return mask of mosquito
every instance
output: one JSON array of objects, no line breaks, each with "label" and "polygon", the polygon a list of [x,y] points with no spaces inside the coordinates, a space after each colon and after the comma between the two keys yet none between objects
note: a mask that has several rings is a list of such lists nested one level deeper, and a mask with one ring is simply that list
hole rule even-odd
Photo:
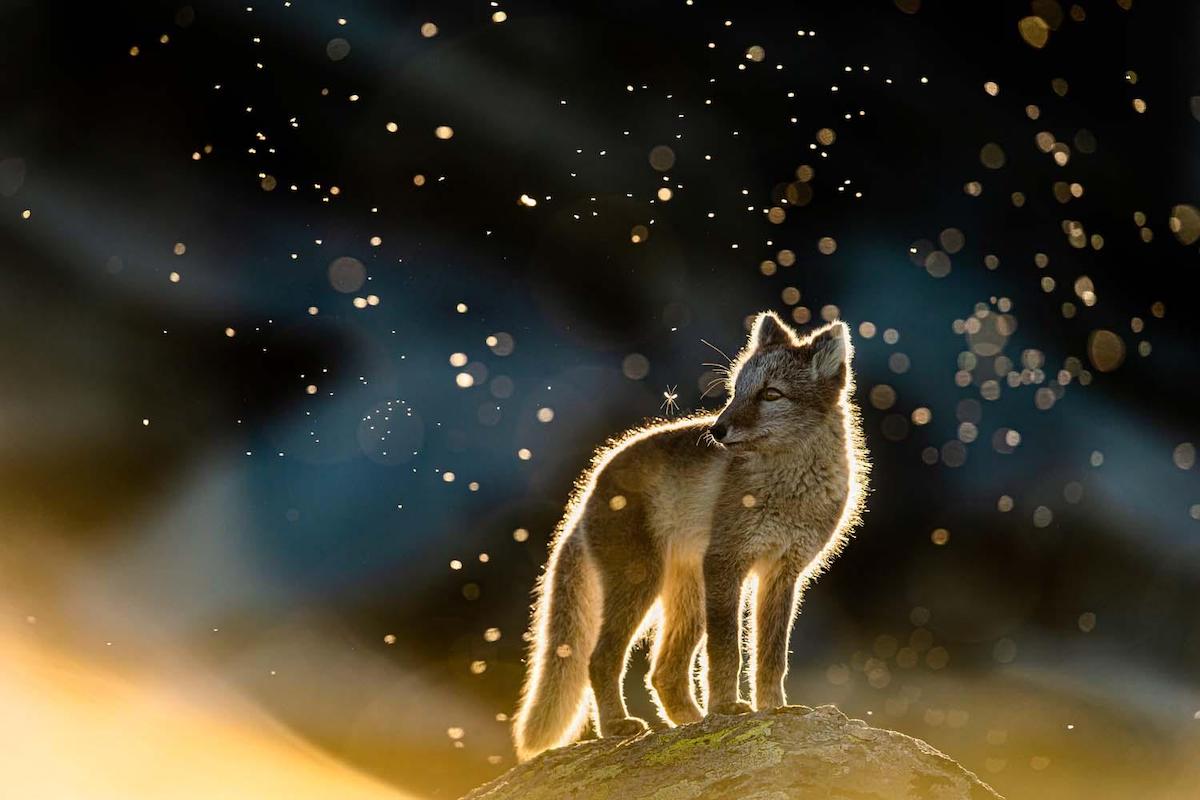
[{"label": "mosquito", "polygon": [[678,397],[677,390],[677,385],[673,386],[668,386],[662,394],[664,400],[661,407],[667,416],[671,416],[672,412],[677,412],[679,408],[677,401]]}]

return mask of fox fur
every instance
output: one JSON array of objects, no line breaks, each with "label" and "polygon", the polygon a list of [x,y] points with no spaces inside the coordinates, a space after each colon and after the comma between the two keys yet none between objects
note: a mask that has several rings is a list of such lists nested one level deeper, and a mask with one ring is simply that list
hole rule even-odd
[{"label": "fox fur", "polygon": [[[747,344],[730,365],[727,377],[728,402],[719,414],[698,415],[631,430],[599,450],[579,482],[553,538],[549,562],[536,590],[526,679],[514,725],[514,741],[521,761],[576,739],[593,711],[600,736],[633,736],[647,729],[647,722],[629,715],[621,687],[630,645],[653,624],[649,691],[666,726],[699,721],[705,713],[732,714],[784,705],[789,635],[805,587],[841,550],[860,518],[868,471],[858,411],[852,403],[851,346],[848,328],[839,320],[801,337],[771,311],[756,316]],[[745,640],[751,651],[748,699],[739,697],[744,600],[752,604]],[[697,655],[705,672],[700,703],[695,692]]]}]

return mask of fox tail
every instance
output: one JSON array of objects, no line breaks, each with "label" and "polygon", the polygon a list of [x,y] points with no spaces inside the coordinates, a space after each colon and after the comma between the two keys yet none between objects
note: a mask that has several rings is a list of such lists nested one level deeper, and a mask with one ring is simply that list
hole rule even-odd
[{"label": "fox tail", "polygon": [[567,531],[560,540],[539,583],[526,678],[513,730],[518,759],[525,762],[547,749],[565,744],[578,735],[586,721],[590,704],[586,696],[589,683],[588,662],[598,634],[601,612],[601,589],[597,572],[590,559],[585,542],[577,531]]}]

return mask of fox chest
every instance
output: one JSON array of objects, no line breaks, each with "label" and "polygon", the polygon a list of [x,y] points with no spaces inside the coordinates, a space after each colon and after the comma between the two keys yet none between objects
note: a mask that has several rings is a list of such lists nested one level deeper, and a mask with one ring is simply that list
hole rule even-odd
[{"label": "fox chest", "polygon": [[738,538],[744,547],[757,555],[768,556],[798,546],[819,550],[835,533],[848,496],[848,485],[832,474],[819,481],[775,484],[756,491],[748,488],[736,500],[738,509],[731,521],[735,530],[728,532]]}]

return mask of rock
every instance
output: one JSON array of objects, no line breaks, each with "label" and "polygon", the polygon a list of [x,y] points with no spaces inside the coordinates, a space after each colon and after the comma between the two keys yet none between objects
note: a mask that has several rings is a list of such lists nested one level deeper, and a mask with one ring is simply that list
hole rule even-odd
[{"label": "rock", "polygon": [[833,706],[796,706],[738,716],[710,715],[699,723],[627,739],[610,738],[587,741],[545,753],[466,795],[466,800],[684,800],[688,798],[754,800],[791,800],[798,798],[834,800],[1003,800],[997,793],[954,760],[924,742],[901,733],[868,727],[860,720],[850,720]]}]

